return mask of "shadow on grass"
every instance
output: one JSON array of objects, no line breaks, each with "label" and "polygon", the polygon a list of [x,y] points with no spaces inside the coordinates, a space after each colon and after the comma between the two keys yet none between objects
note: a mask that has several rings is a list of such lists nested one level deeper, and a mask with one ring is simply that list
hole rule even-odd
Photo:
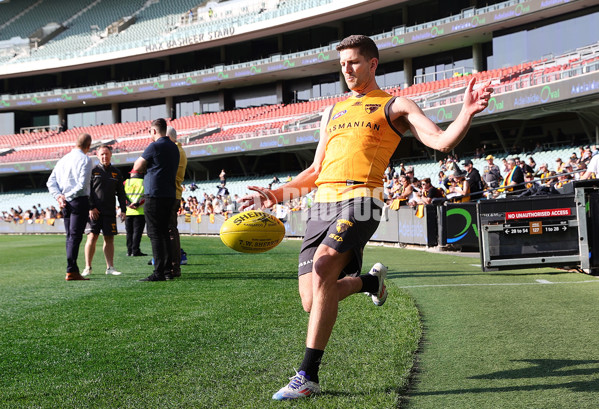
[{"label": "shadow on grass", "polygon": [[[523,379],[568,377],[573,376],[587,376],[589,380],[579,381],[571,381],[567,380],[561,383],[542,383],[531,385],[520,385],[493,387],[471,388],[439,391],[423,392],[412,391],[410,396],[430,396],[457,395],[467,393],[494,393],[568,389],[574,392],[583,392],[596,391],[599,387],[599,360],[585,360],[531,359],[529,360],[517,360],[511,361],[530,363],[527,367],[494,372],[487,374],[474,376],[469,378],[483,380],[512,379],[516,380]],[[579,366],[588,366],[583,369]]]},{"label": "shadow on grass", "polygon": [[[513,360],[510,362],[522,362],[530,364],[532,366],[510,370],[500,371],[489,374],[474,376],[468,379],[518,379],[531,378],[552,377],[565,376],[584,375],[586,376],[599,375],[599,360],[570,360],[548,359],[526,359],[524,360]],[[585,368],[572,368],[589,365],[595,365],[595,367]]]}]

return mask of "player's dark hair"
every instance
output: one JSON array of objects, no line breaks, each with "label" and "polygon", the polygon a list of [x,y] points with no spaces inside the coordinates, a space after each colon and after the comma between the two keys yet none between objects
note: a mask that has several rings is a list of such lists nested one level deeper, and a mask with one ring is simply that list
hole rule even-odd
[{"label": "player's dark hair", "polygon": [[366,36],[362,35],[352,35],[345,38],[336,46],[336,51],[341,51],[347,49],[352,49],[357,48],[360,54],[369,60],[373,58],[379,59],[379,55],[378,48],[375,43],[372,39]]},{"label": "player's dark hair", "polygon": [[166,135],[167,127],[167,123],[165,119],[163,118],[159,118],[152,121],[151,126],[155,128],[157,128],[156,129],[160,135]]}]

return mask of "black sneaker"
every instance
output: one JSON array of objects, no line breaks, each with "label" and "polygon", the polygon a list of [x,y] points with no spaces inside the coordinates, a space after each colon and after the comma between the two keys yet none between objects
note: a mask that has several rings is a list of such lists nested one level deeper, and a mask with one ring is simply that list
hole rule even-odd
[{"label": "black sneaker", "polygon": [[152,274],[151,275],[145,278],[138,280],[142,282],[153,281],[166,281],[166,279],[164,275],[160,275]]},{"label": "black sneaker", "polygon": [[165,275],[166,280],[172,280],[181,276],[181,272],[179,271],[177,272],[171,272]]},{"label": "black sneaker", "polygon": [[142,252],[137,252],[139,253],[133,253],[132,256],[137,257],[143,256],[147,256],[148,255]]}]

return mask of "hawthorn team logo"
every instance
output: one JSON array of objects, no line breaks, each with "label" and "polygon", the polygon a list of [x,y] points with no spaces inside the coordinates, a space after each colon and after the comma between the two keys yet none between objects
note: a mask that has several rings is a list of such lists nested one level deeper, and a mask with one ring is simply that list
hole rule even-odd
[{"label": "hawthorn team logo", "polygon": [[341,233],[346,231],[351,227],[353,226],[353,222],[343,219],[338,219],[336,225],[336,229],[338,233]]},{"label": "hawthorn team logo", "polygon": [[381,106],[380,104],[366,104],[365,106],[365,110],[367,114],[371,114],[378,110]]}]

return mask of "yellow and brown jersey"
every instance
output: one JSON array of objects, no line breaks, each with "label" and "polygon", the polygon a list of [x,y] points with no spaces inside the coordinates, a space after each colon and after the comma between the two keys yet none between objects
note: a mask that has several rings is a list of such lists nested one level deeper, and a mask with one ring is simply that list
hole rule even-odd
[{"label": "yellow and brown jersey", "polygon": [[374,90],[363,96],[353,96],[334,105],[326,126],[328,136],[322,168],[316,183],[318,189],[315,198],[316,202],[335,202],[358,197],[373,197],[383,201],[383,175],[390,159],[401,139],[401,134],[392,124],[389,118],[389,107],[396,98],[381,90]]}]

